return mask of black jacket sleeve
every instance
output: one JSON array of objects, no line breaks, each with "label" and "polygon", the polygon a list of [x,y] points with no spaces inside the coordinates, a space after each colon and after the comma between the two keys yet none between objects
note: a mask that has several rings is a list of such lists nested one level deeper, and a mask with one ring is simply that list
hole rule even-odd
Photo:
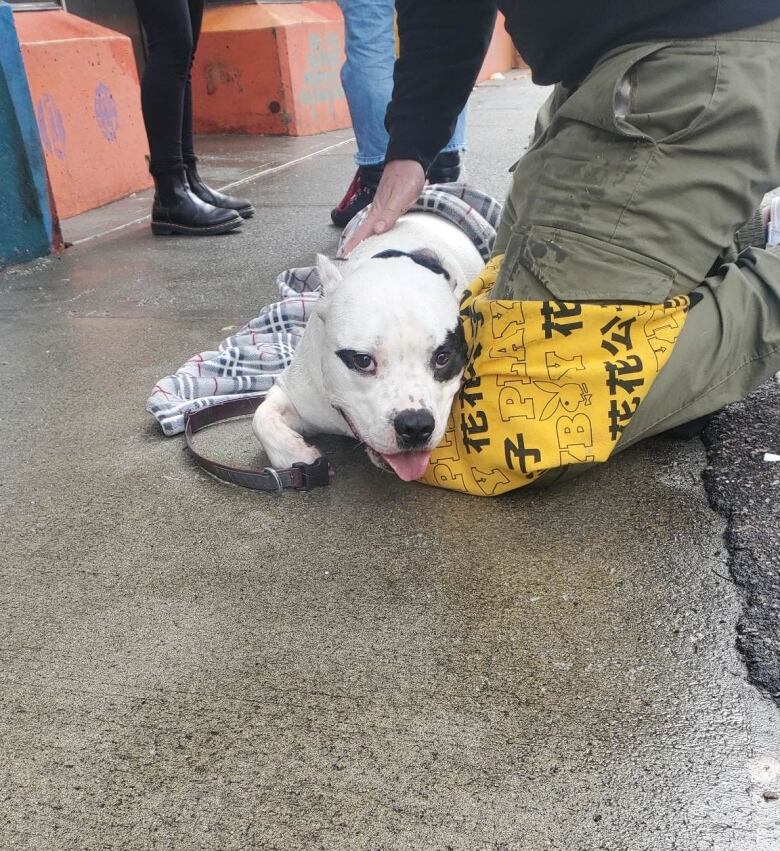
[{"label": "black jacket sleeve", "polygon": [[496,0],[396,0],[400,46],[400,55],[395,65],[393,97],[386,114],[385,124],[390,136],[386,160],[410,159],[418,161],[426,170],[435,156],[450,139],[460,112],[466,104],[479,72],[493,32],[496,14]]}]

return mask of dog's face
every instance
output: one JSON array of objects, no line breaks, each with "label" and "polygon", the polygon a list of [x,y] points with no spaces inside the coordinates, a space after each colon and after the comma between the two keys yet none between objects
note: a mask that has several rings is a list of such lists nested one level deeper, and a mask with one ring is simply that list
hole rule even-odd
[{"label": "dog's face", "polygon": [[356,438],[364,443],[374,464],[390,466],[402,480],[413,481],[424,474],[432,450],[441,441],[466,362],[466,346],[458,312],[458,304],[447,274],[431,255],[402,255],[385,251],[348,271],[343,279],[334,265],[322,257],[319,262],[324,294],[318,313],[325,326],[325,345],[322,355],[323,383],[332,405],[343,415]]}]

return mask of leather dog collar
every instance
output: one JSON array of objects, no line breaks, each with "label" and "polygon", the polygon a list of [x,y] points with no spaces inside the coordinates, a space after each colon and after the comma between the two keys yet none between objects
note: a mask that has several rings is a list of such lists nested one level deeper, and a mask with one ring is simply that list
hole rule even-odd
[{"label": "leather dog collar", "polygon": [[299,491],[330,484],[334,473],[324,455],[312,464],[297,463],[286,469],[279,470],[269,467],[261,469],[235,467],[214,460],[200,453],[194,448],[192,439],[194,434],[208,427],[233,419],[254,414],[258,406],[257,398],[248,398],[228,401],[185,414],[185,438],[188,451],[199,466],[212,476],[233,485],[272,493],[279,497],[286,487]]}]

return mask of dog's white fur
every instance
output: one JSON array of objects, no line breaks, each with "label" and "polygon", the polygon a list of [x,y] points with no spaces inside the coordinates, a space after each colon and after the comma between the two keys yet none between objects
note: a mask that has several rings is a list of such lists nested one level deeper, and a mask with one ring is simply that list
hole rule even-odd
[{"label": "dog's white fur", "polygon": [[[254,416],[253,429],[274,468],[286,468],[297,462],[312,463],[320,457],[319,450],[305,442],[304,436],[325,433],[353,436],[365,443],[372,461],[400,452],[394,419],[399,412],[409,410],[430,411],[436,423],[424,449],[433,449],[442,439],[453,398],[459,386],[462,370],[444,380],[435,378],[431,360],[458,323],[458,298],[464,287],[482,269],[483,261],[468,237],[456,226],[431,213],[412,213],[401,217],[391,232],[366,239],[338,269],[328,258],[317,257],[324,292],[286,371],[281,375]],[[451,280],[405,257],[374,259],[376,254],[387,249],[432,252]],[[345,350],[369,354],[375,361],[375,374],[366,374],[350,369],[336,353]]]}]

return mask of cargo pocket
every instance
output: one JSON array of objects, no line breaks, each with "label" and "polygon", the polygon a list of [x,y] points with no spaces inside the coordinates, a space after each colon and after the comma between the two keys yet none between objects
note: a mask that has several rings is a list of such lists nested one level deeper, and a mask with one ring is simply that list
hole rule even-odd
[{"label": "cargo pocket", "polygon": [[557,112],[559,118],[589,125],[624,138],[649,144],[673,143],[692,131],[707,115],[712,113],[718,84],[720,64],[716,41],[712,40],[701,41],[657,42],[618,49],[602,58],[579,87]]},{"label": "cargo pocket", "polygon": [[616,88],[615,111],[616,124],[624,132],[631,134],[638,132],[659,144],[671,144],[680,141],[693,132],[714,110],[714,104],[720,73],[720,58],[715,40],[703,40],[694,42],[677,42],[663,47],[644,57],[629,68],[620,79]]},{"label": "cargo pocket", "polygon": [[529,298],[535,300],[546,297],[530,292],[524,293],[513,286],[513,278],[520,279],[527,269],[555,299],[567,301],[576,301],[661,303],[670,295],[677,274],[673,267],[630,250],[580,233],[544,226],[532,226],[515,232],[510,239],[502,271],[507,292],[511,291],[513,298]]}]

